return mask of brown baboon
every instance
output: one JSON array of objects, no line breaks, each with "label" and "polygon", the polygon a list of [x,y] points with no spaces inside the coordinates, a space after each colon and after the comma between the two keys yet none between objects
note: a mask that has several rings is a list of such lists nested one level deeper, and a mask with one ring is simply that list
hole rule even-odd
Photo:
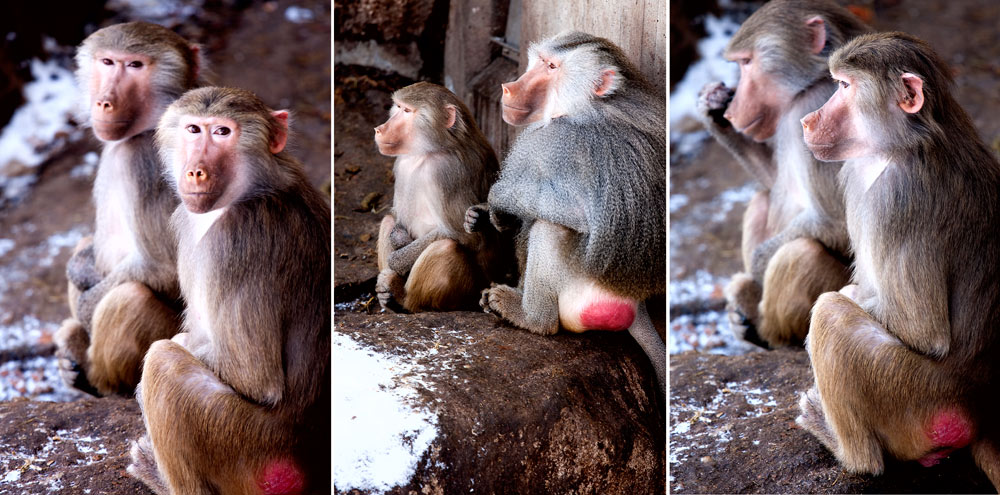
[{"label": "brown baboon", "polygon": [[152,341],[173,336],[179,329],[180,296],[176,271],[175,242],[168,221],[178,201],[163,177],[152,137],[156,124],[168,105],[185,91],[200,84],[199,49],[165,27],[138,21],[101,28],[84,40],[76,54],[78,80],[87,97],[88,105],[85,120],[90,122],[98,139],[104,143],[93,192],[96,214],[94,236],[81,242],[67,266],[71,318],[65,321],[55,337],[61,375],[68,384],[94,394],[131,393],[140,378],[142,358]]},{"label": "brown baboon", "polygon": [[393,93],[393,104],[389,120],[375,128],[375,140],[382,154],[397,157],[394,167],[395,186],[392,213],[383,218],[377,245],[379,274],[376,289],[382,307],[401,306],[409,311],[475,308],[482,290],[503,277],[507,264],[512,263],[509,241],[505,242],[496,230],[486,225],[474,232],[465,232],[463,225],[467,208],[485,201],[490,185],[495,181],[499,167],[495,154],[466,106],[446,88],[421,81]]},{"label": "brown baboon", "polygon": [[971,445],[974,458],[996,487],[1000,487],[1000,458],[997,451],[996,402],[998,336],[995,329],[1000,307],[1000,211],[1000,163],[980,138],[970,119],[951,95],[952,82],[948,67],[924,42],[903,33],[861,35],[831,55],[829,67],[840,88],[824,106],[802,119],[805,142],[819,160],[846,160],[841,175],[845,190],[847,223],[856,260],[853,285],[821,296],[815,305],[807,341],[816,385],[802,395],[799,423],[817,436],[850,472],[881,473],[885,454],[931,466],[956,449]]},{"label": "brown baboon", "polygon": [[178,236],[178,275],[187,306],[181,334],[153,344],[146,355],[138,395],[148,433],[132,445],[130,472],[159,494],[246,493],[282,494],[328,492],[330,485],[330,333],[331,329],[330,214],[328,199],[308,183],[300,164],[284,151],[288,132],[288,111],[271,111],[253,93],[235,89],[209,87],[189,91],[166,111],[155,135],[166,170],[182,201],[171,219]]},{"label": "brown baboon", "polygon": [[841,288],[848,280],[848,237],[844,222],[843,196],[836,177],[841,164],[820,163],[805,150],[799,118],[819,107],[837,88],[827,75],[827,56],[849,39],[868,30],[858,18],[832,0],[773,0],[760,8],[744,22],[727,46],[726,57],[740,65],[740,79],[735,91],[715,82],[704,87],[699,100],[700,117],[709,131],[763,187],[750,202],[743,219],[742,246],[745,273],[736,273],[726,290],[730,320],[737,335],[755,343],[775,346],[801,343],[808,329],[810,307],[820,293]]}]

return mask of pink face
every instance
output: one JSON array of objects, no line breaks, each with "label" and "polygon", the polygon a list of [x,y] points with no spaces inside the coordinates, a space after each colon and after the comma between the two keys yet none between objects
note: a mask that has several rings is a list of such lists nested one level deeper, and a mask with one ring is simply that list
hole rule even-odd
[{"label": "pink face", "polygon": [[868,155],[872,151],[860,126],[861,120],[856,111],[854,101],[857,96],[857,89],[851,78],[834,74],[834,78],[840,83],[838,89],[821,108],[801,118],[804,134],[804,141],[817,160],[826,161],[839,161]]},{"label": "pink face", "polygon": [[375,140],[381,154],[388,156],[396,156],[409,154],[414,151],[415,121],[418,109],[414,106],[404,102],[396,101],[390,112],[390,116],[388,120],[375,128]]},{"label": "pink face", "polygon": [[193,213],[204,213],[228,204],[227,200],[220,201],[227,190],[235,190],[234,181],[237,175],[237,167],[240,161],[237,147],[241,130],[235,121],[221,117],[203,117],[188,115],[180,118],[180,145],[178,149],[180,163],[175,166],[179,193],[186,208]]},{"label": "pink face", "polygon": [[96,136],[103,141],[116,141],[128,138],[153,127],[156,123],[157,116],[154,107],[152,82],[153,60],[148,56],[110,50],[102,50],[95,53],[90,83],[91,119]]},{"label": "pink face", "polygon": [[540,121],[544,115],[545,105],[548,93],[551,87],[558,82],[562,62],[553,57],[540,56],[530,69],[520,76],[516,81],[502,84],[502,116],[504,121],[511,125],[522,126]]},{"label": "pink face", "polygon": [[728,55],[728,59],[739,64],[740,70],[740,78],[733,98],[724,115],[731,123],[735,129],[758,142],[771,138],[775,133],[781,117],[786,112],[786,106],[793,96],[769,74],[762,70],[758,61],[754,59],[755,54],[751,52],[735,52]]}]

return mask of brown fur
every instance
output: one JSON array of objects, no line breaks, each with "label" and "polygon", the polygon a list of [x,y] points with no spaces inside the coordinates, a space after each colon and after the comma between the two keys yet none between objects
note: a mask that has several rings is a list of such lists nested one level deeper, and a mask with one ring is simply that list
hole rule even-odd
[{"label": "brown fur", "polygon": [[484,202],[490,186],[495,179],[499,166],[494,153],[464,103],[444,87],[422,82],[397,90],[392,97],[397,106],[387,122],[377,127],[375,139],[382,153],[397,157],[394,173],[396,182],[392,213],[383,219],[377,243],[379,274],[376,287],[380,303],[384,307],[413,311],[470,309],[475,307],[479,291],[487,286],[490,280],[501,280],[505,275],[512,256],[510,240],[484,222],[479,229],[467,232],[464,228],[466,210],[471,206]]},{"label": "brown fur", "polygon": [[[735,92],[718,82],[705,87],[699,99],[701,119],[710,132],[764,189],[753,199],[744,218],[742,248],[745,271],[752,281],[736,275],[727,290],[727,304],[736,334],[756,341],[759,335],[771,347],[801,341],[808,328],[807,315],[813,301],[802,297],[757,308],[763,297],[776,302],[788,294],[814,294],[817,286],[833,291],[843,278],[844,263],[828,264],[829,258],[812,265],[809,259],[783,261],[783,268],[768,280],[765,275],[781,246],[797,239],[815,239],[841,261],[847,258],[849,243],[844,221],[842,192],[836,179],[840,164],[820,163],[808,156],[803,146],[798,119],[821,105],[836,89],[827,74],[826,61],[831,52],[852,37],[868,30],[860,20],[833,0],[775,0],[765,4],[746,20],[731,40],[726,55],[741,65],[741,78]],[[733,126],[748,126],[760,116],[762,122],[743,130],[752,134],[743,135]]]},{"label": "brown fur", "polygon": [[[847,202],[847,223],[857,260],[853,280],[857,284],[841,292],[821,296],[814,307],[807,344],[817,385],[803,395],[801,423],[825,443],[849,471],[881,473],[884,453],[904,460],[917,459],[935,448],[928,437],[928,420],[944,409],[955,410],[970,422],[973,457],[996,485],[999,466],[995,446],[1000,435],[996,426],[998,369],[995,357],[1000,349],[995,323],[1000,315],[1000,212],[1000,164],[978,135],[967,114],[952,97],[949,67],[924,43],[904,33],[882,33],[857,37],[831,56],[831,73],[847,83],[826,105],[803,119],[806,141],[831,161],[848,158],[841,173]],[[829,117],[845,110],[863,121],[832,122]],[[871,135],[868,129],[880,129],[881,135]]]},{"label": "brown fur", "polygon": [[800,238],[783,245],[776,253],[768,265],[763,286],[770,289],[764,292],[760,300],[761,323],[758,329],[760,337],[773,345],[801,345],[804,341],[809,324],[809,317],[812,304],[821,293],[840,289],[849,282],[850,273],[843,263],[828,253],[823,245],[812,239]]},{"label": "brown fur", "polygon": [[[178,271],[182,290],[188,303],[183,332],[169,341],[156,341],[146,355],[138,398],[143,409],[147,435],[133,445],[129,472],[154,489],[169,487],[170,493],[258,493],[264,468],[276,462],[291,463],[302,475],[305,494],[329,490],[330,380],[330,201],[309,184],[300,164],[283,150],[287,112],[270,110],[251,92],[229,88],[203,88],[191,91],[172,105],[161,121],[156,135],[173,183],[186,180],[185,163],[203,162],[208,169],[233,165],[236,175],[217,197],[232,201],[213,202],[207,215],[218,215],[206,227],[205,216],[194,213],[206,205],[185,200],[172,217],[178,237]],[[205,126],[194,139],[205,139],[209,117],[235,127],[231,134],[239,140],[188,146],[184,121]]]},{"label": "brown fur", "polygon": [[[56,337],[61,375],[67,383],[95,394],[131,394],[139,379],[142,356],[151,341],[177,333],[181,303],[176,271],[175,241],[169,226],[169,218],[178,201],[163,178],[151,132],[166,107],[186,90],[202,83],[199,49],[165,27],[142,22],[134,22],[107,26],[88,37],[77,50],[77,77],[88,101],[82,120],[91,122],[98,137],[105,141],[93,192],[96,214],[94,238],[82,241],[67,266],[71,319],[64,322]],[[141,298],[131,289],[117,290],[123,284],[141,284]],[[113,61],[120,77],[111,78],[106,61]],[[102,123],[101,119],[123,120],[130,123],[121,126]],[[127,65],[144,60],[140,68]]]}]

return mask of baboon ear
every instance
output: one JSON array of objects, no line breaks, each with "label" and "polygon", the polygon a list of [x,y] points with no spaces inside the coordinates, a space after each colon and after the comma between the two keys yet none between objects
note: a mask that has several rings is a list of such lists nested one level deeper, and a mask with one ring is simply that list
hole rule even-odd
[{"label": "baboon ear", "polygon": [[269,144],[269,148],[272,153],[276,154],[282,151],[286,145],[288,134],[288,126],[289,112],[286,110],[278,110],[271,113],[274,118],[278,121],[279,126]]},{"label": "baboon ear", "polygon": [[812,54],[819,54],[825,46],[826,42],[826,34],[825,21],[819,16],[813,16],[806,21],[806,25],[810,32],[811,36],[811,40],[810,49]]},{"label": "baboon ear", "polygon": [[599,96],[603,96],[612,90],[615,80],[614,78],[615,74],[615,70],[611,69],[606,69],[602,71],[601,80],[598,86],[595,90],[595,94]]},{"label": "baboon ear", "polygon": [[922,89],[923,82],[921,78],[911,73],[904,73],[901,77],[906,91],[906,95],[899,105],[902,110],[908,113],[916,113],[921,109],[924,102],[924,97]]},{"label": "baboon ear", "polygon": [[446,128],[452,128],[456,122],[456,118],[457,110],[455,106],[450,104],[445,105],[445,109],[448,115],[448,119],[446,123]]}]

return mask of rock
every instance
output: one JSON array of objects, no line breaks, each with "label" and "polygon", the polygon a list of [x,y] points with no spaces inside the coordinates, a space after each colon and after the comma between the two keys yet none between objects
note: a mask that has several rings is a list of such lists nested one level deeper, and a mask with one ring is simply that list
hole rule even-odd
[{"label": "rock", "polygon": [[[352,401],[350,388],[374,375],[356,363],[380,359],[390,377],[380,384],[358,386],[358,390],[400,393],[407,409],[425,414],[425,428],[409,430],[381,452],[380,457],[412,456],[412,463],[396,482],[380,482],[362,474],[381,461],[373,457],[361,461],[384,427],[396,427],[371,421],[383,411],[364,407],[373,400],[361,398],[350,406],[335,402],[334,433],[334,475],[337,493],[421,493],[422,486],[434,493],[506,492],[511,493],[605,493],[609,494],[664,493],[665,489],[665,423],[663,399],[657,395],[656,378],[646,356],[627,333],[598,333],[539,336],[507,326],[492,315],[470,312],[408,314],[336,314],[333,360],[337,400]],[[358,428],[367,422],[371,429]]]},{"label": "rock", "polygon": [[129,452],[130,442],[145,433],[137,401],[132,399],[116,398],[102,398],[63,403],[30,401],[22,399],[0,403],[0,493],[36,494],[61,493],[69,494],[108,493],[152,494],[142,483],[128,476],[125,470],[130,461]]},{"label": "rock", "polygon": [[994,491],[988,479],[975,465],[967,449],[960,450],[937,466],[925,468],[914,462],[888,461],[883,476],[849,474],[843,470],[829,451],[809,433],[795,424],[799,393],[813,384],[807,352],[799,348],[732,356],[724,356],[689,352],[670,356],[670,461],[671,493],[898,493],[918,491],[926,493],[978,493]]}]

